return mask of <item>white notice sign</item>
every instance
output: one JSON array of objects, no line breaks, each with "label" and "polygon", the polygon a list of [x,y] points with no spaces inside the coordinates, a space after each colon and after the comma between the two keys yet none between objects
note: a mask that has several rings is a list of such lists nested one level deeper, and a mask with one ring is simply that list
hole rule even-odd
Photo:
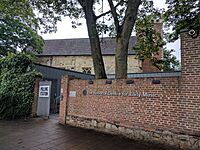
[{"label": "white notice sign", "polygon": [[76,91],[69,91],[69,97],[76,97]]},{"label": "white notice sign", "polygon": [[39,86],[39,97],[49,97],[49,86]]}]

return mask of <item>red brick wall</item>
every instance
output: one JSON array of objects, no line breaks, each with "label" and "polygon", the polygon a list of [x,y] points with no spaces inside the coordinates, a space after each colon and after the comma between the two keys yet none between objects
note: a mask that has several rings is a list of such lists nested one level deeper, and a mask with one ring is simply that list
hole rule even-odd
[{"label": "red brick wall", "polygon": [[37,108],[38,99],[39,87],[39,83],[41,79],[41,77],[37,77],[35,80],[34,87],[34,99],[33,100],[31,112],[31,116],[34,117],[36,116]]},{"label": "red brick wall", "polygon": [[[143,72],[158,72],[160,71],[157,67],[156,68],[150,60],[144,60],[142,63],[142,68]],[[155,21],[154,28],[159,34],[160,32],[162,37],[163,31],[162,32],[163,26],[162,28],[163,24],[162,21],[158,20],[160,21],[156,22]],[[159,49],[161,50],[157,53],[159,54],[155,54],[155,57],[159,60],[163,58],[163,49]]]},{"label": "red brick wall", "polygon": [[[134,127],[139,127],[148,130],[166,129],[171,130],[175,130],[178,126],[180,106],[179,101],[179,92],[178,88],[179,84],[179,79],[176,77],[172,78],[158,78],[161,82],[161,84],[152,84],[152,78],[140,79],[134,79],[135,84],[127,85],[125,80],[116,80],[111,84],[105,84],[106,80],[98,80],[94,81],[94,84],[88,84],[88,81],[80,80],[71,80],[70,82],[69,91],[77,91],[77,97],[69,97],[68,106],[68,112],[67,112],[69,116],[77,116],[85,118],[95,119],[106,122],[117,124],[121,126]],[[115,96],[89,95],[83,96],[83,90],[89,91],[108,92],[136,92],[134,91],[143,92],[147,92],[153,94],[158,94],[158,96],[154,98],[144,97]]]},{"label": "red brick wall", "polygon": [[192,130],[194,134],[200,134],[200,129],[199,131],[200,125],[200,36],[194,39],[192,38],[186,32],[181,34],[181,68],[182,72],[181,79],[181,86],[179,87],[181,92],[180,103],[181,108],[180,121],[180,128],[184,129],[185,130]]},{"label": "red brick wall", "polygon": [[151,60],[144,60],[142,63],[142,70],[144,73],[151,72],[159,72],[160,70],[156,67],[154,66]]},{"label": "red brick wall", "polygon": [[61,83],[61,97],[60,102],[59,117],[59,121],[61,124],[65,124],[66,116],[68,111],[67,107],[68,109],[68,98],[69,86],[69,82],[70,78],[67,76],[66,76],[62,78]]},{"label": "red brick wall", "polygon": [[[171,145],[186,149],[200,149],[200,67],[200,37],[193,39],[186,32],[181,34],[181,48],[182,52],[181,57],[182,69],[181,76],[173,77],[151,78],[133,78],[134,84],[127,84],[128,79],[120,80],[112,80],[112,83],[106,84],[106,80],[96,80],[92,82],[85,80],[70,80],[67,78],[63,78],[64,82],[62,83],[63,93],[63,101],[61,102],[60,117],[60,123],[67,123],[76,126],[93,129],[105,132],[112,133],[121,134],[130,138],[162,143]],[[148,93],[150,96],[137,96],[140,94],[129,95],[136,92],[143,93]],[[153,84],[152,80],[159,80],[161,84]],[[74,93],[71,95],[68,93]],[[116,95],[110,95],[114,93]]]}]

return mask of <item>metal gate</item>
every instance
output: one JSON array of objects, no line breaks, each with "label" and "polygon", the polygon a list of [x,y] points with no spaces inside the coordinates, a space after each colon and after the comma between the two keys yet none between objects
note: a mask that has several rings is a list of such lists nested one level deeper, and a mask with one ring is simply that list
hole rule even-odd
[{"label": "metal gate", "polygon": [[50,105],[51,89],[51,81],[40,81],[39,84],[39,94],[38,98],[37,113],[38,116],[49,117],[50,111]]}]

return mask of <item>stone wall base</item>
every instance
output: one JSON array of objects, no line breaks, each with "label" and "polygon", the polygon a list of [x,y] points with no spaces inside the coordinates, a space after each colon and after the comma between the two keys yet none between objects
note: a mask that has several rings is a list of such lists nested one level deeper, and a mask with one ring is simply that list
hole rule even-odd
[{"label": "stone wall base", "polygon": [[159,144],[168,145],[182,149],[187,150],[199,150],[200,148],[200,137],[173,133],[169,131],[147,131],[139,128],[135,128],[127,127],[111,123],[101,121],[93,119],[84,118],[73,116],[67,116],[66,119],[66,124],[74,126],[88,129],[92,129],[98,131],[111,134],[115,134],[124,136],[128,138],[136,140],[140,140],[148,142],[159,143]]}]

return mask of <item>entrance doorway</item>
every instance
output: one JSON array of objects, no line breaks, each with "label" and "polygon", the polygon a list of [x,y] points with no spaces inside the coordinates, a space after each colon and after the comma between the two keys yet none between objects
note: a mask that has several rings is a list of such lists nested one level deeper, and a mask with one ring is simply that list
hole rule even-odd
[{"label": "entrance doorway", "polygon": [[37,115],[40,116],[45,117],[49,117],[50,109],[50,105],[51,89],[51,81],[40,81],[39,84],[39,93],[38,98],[37,111]]},{"label": "entrance doorway", "polygon": [[53,114],[57,114],[59,113],[60,97],[58,91],[59,90],[57,86],[58,86],[58,80],[56,79],[43,79],[43,81],[40,81],[39,84],[39,93],[38,98],[37,111],[37,115],[40,116],[49,117],[49,115]]}]

